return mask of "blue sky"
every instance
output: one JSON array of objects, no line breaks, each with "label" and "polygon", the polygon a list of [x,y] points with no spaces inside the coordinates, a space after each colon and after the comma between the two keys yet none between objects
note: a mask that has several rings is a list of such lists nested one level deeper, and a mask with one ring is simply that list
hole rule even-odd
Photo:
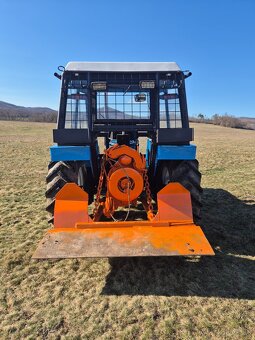
[{"label": "blue sky", "polygon": [[176,61],[182,68],[191,70],[193,74],[187,81],[187,94],[190,114],[195,115],[201,112],[209,116],[216,113],[255,117],[255,0],[181,0],[141,1],[99,0],[92,1],[80,0],[0,0],[0,100],[26,106],[48,106],[56,109],[58,105],[60,83],[53,75],[58,65],[64,65],[69,61]]}]

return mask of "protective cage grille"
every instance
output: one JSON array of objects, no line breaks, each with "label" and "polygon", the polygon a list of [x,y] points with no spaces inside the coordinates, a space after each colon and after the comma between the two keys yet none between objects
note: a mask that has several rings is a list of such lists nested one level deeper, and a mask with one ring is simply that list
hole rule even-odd
[{"label": "protective cage grille", "polygon": [[[77,73],[71,72],[66,75],[67,94],[66,103],[65,128],[88,128],[88,99],[87,94],[89,90],[91,82],[107,81],[107,91],[99,91],[94,93],[94,102],[92,99],[92,108],[95,113],[96,122],[100,123],[104,121],[116,120],[118,121],[123,120],[127,122],[134,120],[136,124],[140,121],[151,121],[155,116],[159,121],[159,128],[182,128],[182,119],[180,106],[179,89],[181,85],[181,76],[177,73],[168,74],[164,73],[142,72],[81,72]],[[158,97],[159,99],[158,105],[154,105],[151,100],[152,93],[148,90],[144,90],[140,89],[138,83],[143,80],[154,80],[156,84],[156,90],[159,91]],[[135,98],[138,94],[146,94],[145,101],[136,101]]]},{"label": "protective cage grille", "polygon": [[[137,120],[150,119],[150,91],[129,91],[125,93],[124,91],[115,91],[109,90],[109,92],[97,92],[96,99],[96,113],[97,120],[103,120],[107,119],[112,120]],[[139,102],[138,100],[140,95],[143,96],[143,101]]]},{"label": "protective cage grille", "polygon": [[86,90],[87,83],[82,81],[77,80],[73,80],[69,82],[67,91],[66,114],[65,124],[65,128],[88,128],[88,123],[87,102],[87,88]]},{"label": "protective cage grille", "polygon": [[181,128],[182,126],[181,114],[180,107],[179,97],[177,88],[172,88],[174,89],[168,89],[160,90],[160,94],[159,98],[160,104],[160,128]]}]

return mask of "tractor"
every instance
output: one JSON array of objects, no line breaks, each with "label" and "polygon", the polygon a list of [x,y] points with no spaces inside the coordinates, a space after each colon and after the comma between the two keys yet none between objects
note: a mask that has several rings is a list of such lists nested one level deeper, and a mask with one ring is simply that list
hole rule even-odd
[{"label": "tractor", "polygon": [[50,148],[50,162],[48,167],[46,195],[47,203],[46,209],[50,216],[49,221],[52,225],[38,246],[32,258],[39,259],[93,257],[164,256],[181,255],[186,256],[215,255],[202,230],[197,224],[201,214],[201,175],[196,157],[196,146],[190,143],[193,139],[193,129],[189,125],[185,86],[185,80],[191,76],[191,72],[181,70],[176,62],[69,62],[66,67],[60,66],[54,75],[61,80],[61,88],[57,127],[53,131],[53,144]]}]

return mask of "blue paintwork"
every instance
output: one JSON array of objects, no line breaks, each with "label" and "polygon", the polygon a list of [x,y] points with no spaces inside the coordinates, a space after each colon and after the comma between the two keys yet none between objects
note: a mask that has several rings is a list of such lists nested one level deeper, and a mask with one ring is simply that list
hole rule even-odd
[{"label": "blue paintwork", "polygon": [[183,145],[179,146],[175,145],[158,145],[157,148],[156,159],[156,163],[161,160],[192,160],[196,159],[196,145],[190,144],[192,145]]},{"label": "blue paintwork", "polygon": [[[169,160],[192,160],[196,159],[196,145],[190,144],[192,145],[180,145],[182,146],[174,145],[158,145],[157,148],[155,161],[154,170],[155,172],[157,167],[158,161]],[[149,167],[150,163],[150,154],[152,146],[152,141],[151,139],[147,139],[146,154],[146,164],[147,168]]]},{"label": "blue paintwork", "polygon": [[[134,140],[130,140],[129,145],[131,148],[136,149],[136,141]],[[116,144],[117,144],[117,139],[110,139],[109,146],[110,147]]]},{"label": "blue paintwork", "polygon": [[147,140],[146,151],[146,166],[148,169],[149,165],[150,153],[151,151],[152,141],[149,137]]},{"label": "blue paintwork", "polygon": [[116,143],[117,145],[117,139],[110,139],[109,143],[109,147],[111,147],[115,145]]},{"label": "blue paintwork", "polygon": [[89,161],[89,163],[91,159],[90,152],[90,147],[88,146],[62,146],[54,145],[50,147],[50,151],[51,161]]}]

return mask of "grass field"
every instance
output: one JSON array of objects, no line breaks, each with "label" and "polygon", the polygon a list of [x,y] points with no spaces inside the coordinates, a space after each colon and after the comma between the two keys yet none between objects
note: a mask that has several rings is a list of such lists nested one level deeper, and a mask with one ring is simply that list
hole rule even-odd
[{"label": "grass field", "polygon": [[200,259],[168,258],[114,259],[116,260],[96,259],[45,261],[32,261],[31,257],[39,241],[48,227],[45,209],[45,178],[49,156],[48,147],[51,143],[52,125],[39,123],[0,122],[0,335],[0,339],[185,339],[255,339],[255,151],[255,132],[201,124],[195,125],[195,134],[203,180],[204,193],[203,200],[204,207],[201,225],[216,253],[215,257],[204,257]]}]

